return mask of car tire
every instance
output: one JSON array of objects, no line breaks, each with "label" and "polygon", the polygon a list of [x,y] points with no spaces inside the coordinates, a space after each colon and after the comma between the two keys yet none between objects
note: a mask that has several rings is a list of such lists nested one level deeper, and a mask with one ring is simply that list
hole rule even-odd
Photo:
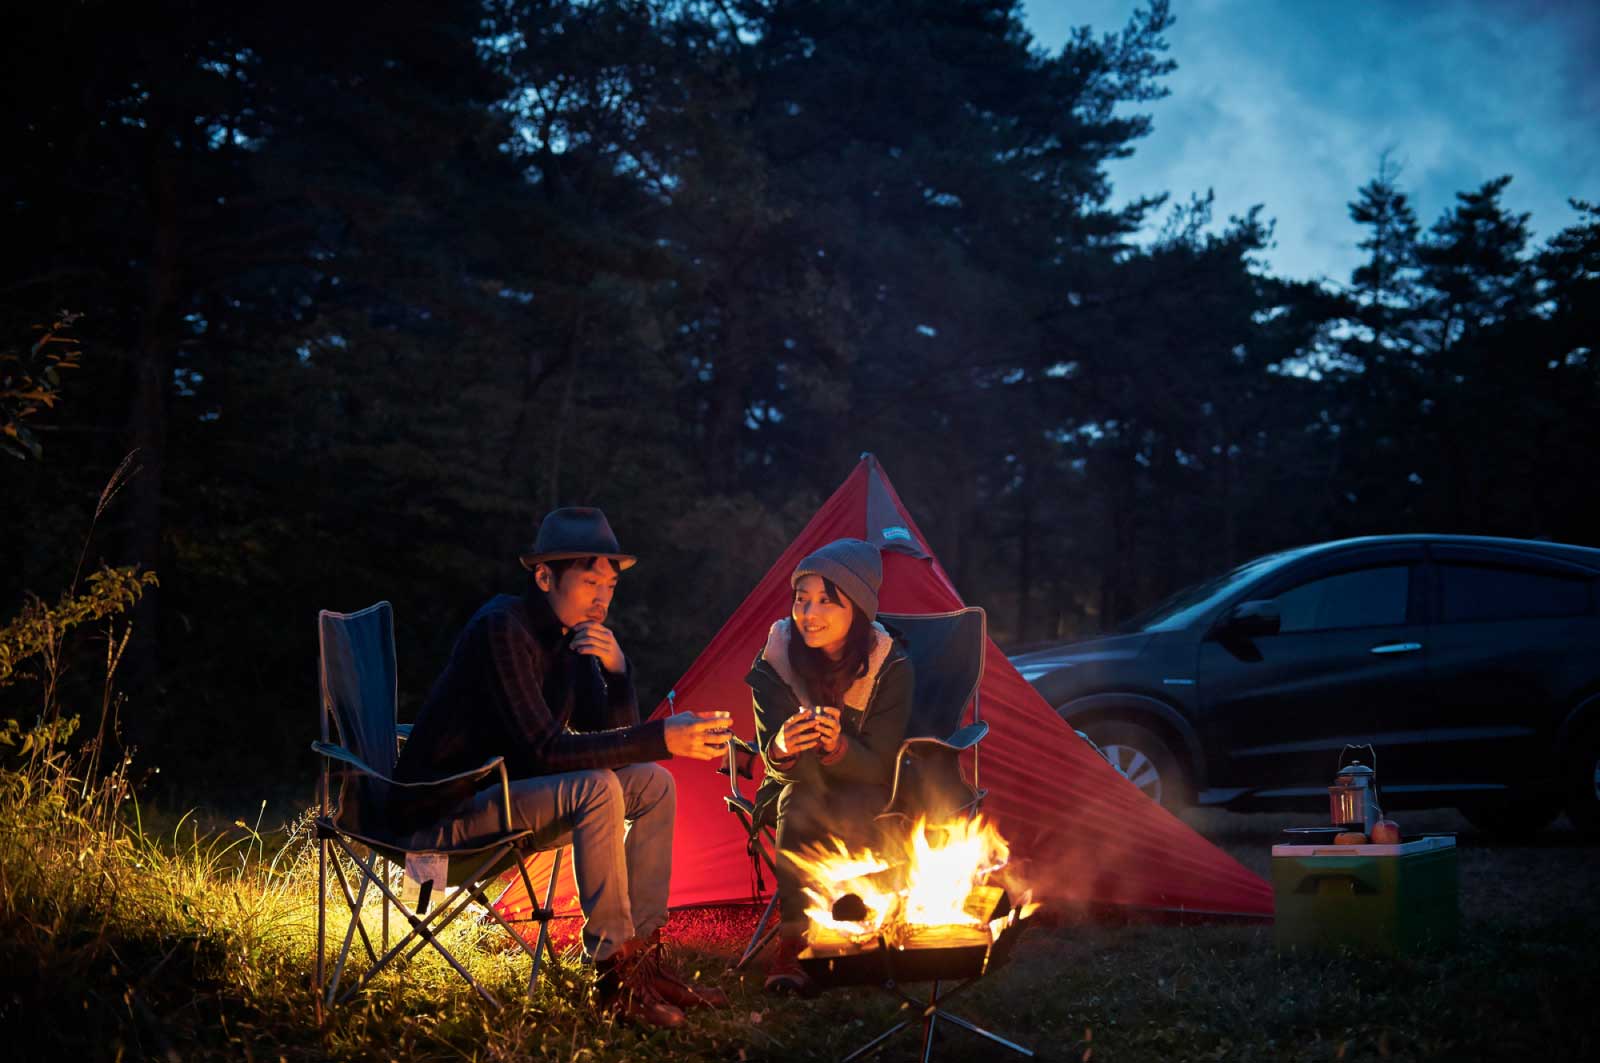
[{"label": "car tire", "polygon": [[1143,725],[1113,720],[1105,720],[1086,724],[1082,728],[1114,768],[1148,796],[1174,811],[1187,807],[1192,802],[1190,786],[1183,764],[1163,738]]},{"label": "car tire", "polygon": [[1457,808],[1467,820],[1482,833],[1497,841],[1508,842],[1526,841],[1549,825],[1560,814],[1561,806],[1558,799],[1546,796],[1523,796],[1509,798],[1499,802],[1464,806]]},{"label": "car tire", "polygon": [[1567,781],[1566,811],[1574,827],[1581,833],[1591,838],[1600,837],[1600,728],[1596,728],[1581,736],[1576,743]]}]

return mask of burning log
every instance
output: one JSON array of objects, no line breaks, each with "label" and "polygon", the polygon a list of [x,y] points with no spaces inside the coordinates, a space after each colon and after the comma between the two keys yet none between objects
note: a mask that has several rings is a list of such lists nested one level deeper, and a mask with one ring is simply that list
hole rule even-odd
[{"label": "burning log", "polygon": [[[807,913],[811,931],[827,936],[866,939],[898,926],[983,924],[998,913],[998,904],[986,878],[1007,864],[1010,850],[998,832],[979,815],[931,827],[922,819],[915,824],[901,853],[890,855],[870,851],[852,852],[836,840],[832,848],[815,848],[797,856],[796,865],[809,884],[804,890],[809,902]],[[968,902],[976,888],[981,893],[969,912]]]},{"label": "burning log", "polygon": [[[923,1060],[929,1059],[936,1023],[950,1022],[1030,1059],[1034,1052],[952,1013],[943,1001],[1007,960],[1037,906],[1026,892],[1015,905],[1005,889],[987,880],[1007,864],[1009,849],[1000,834],[978,816],[930,827],[924,820],[916,823],[902,853],[890,858],[872,852],[852,853],[835,838],[833,846],[801,854],[796,863],[808,880],[808,946],[799,956],[800,965],[819,986],[876,985],[900,997],[921,1019],[903,1020],[845,1058],[857,1059],[915,1021],[923,1030]],[[906,983],[933,983],[926,1001],[906,993]]]},{"label": "burning log", "polygon": [[831,917],[835,922],[849,922],[860,923],[865,921],[869,918],[870,912],[862,898],[854,893],[846,893],[834,901],[830,911]]},{"label": "burning log", "polygon": [[919,820],[908,837],[903,852],[890,856],[869,851],[851,852],[840,843],[803,853],[796,861],[808,882],[808,948],[800,960],[824,984],[977,977],[993,962],[998,950],[1007,955],[1023,920],[1037,907],[1028,896],[1015,906],[1005,890],[987,880],[1008,863],[1009,847],[993,826],[977,816],[934,826]]},{"label": "burning log", "polygon": [[963,910],[979,922],[987,924],[1007,914],[1011,909],[1009,897],[1005,890],[998,886],[984,884],[974,886],[963,904]]}]

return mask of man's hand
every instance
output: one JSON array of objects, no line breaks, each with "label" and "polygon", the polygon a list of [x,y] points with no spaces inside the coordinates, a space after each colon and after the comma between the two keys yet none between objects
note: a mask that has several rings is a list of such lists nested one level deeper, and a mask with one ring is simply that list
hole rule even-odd
[{"label": "man's hand", "polygon": [[787,758],[817,747],[819,738],[819,727],[818,718],[808,707],[802,707],[785,721],[779,733],[774,740],[781,756]]},{"label": "man's hand", "polygon": [[817,722],[817,743],[823,755],[831,755],[837,748],[840,740],[841,726],[841,713],[837,707],[817,707],[814,718]]},{"label": "man's hand", "polygon": [[575,652],[596,657],[608,673],[621,674],[626,669],[626,660],[613,632],[598,621],[583,621],[574,627],[571,647]]},{"label": "man's hand", "polygon": [[701,714],[683,710],[664,719],[667,750],[674,756],[681,756],[702,760],[711,760],[726,754],[731,727],[731,714],[727,712],[709,712]]}]

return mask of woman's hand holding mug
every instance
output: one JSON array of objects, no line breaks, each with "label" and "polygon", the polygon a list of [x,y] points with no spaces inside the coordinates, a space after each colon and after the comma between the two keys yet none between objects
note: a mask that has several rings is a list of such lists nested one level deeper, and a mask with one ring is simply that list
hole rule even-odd
[{"label": "woman's hand holding mug", "polygon": [[814,709],[814,718],[817,722],[818,746],[823,754],[830,755],[837,749],[841,735],[841,712],[837,707],[827,706]]},{"label": "woman's hand holding mug", "polygon": [[774,744],[784,758],[792,757],[815,747],[819,744],[819,720],[810,708],[803,706],[786,720],[774,740]]}]

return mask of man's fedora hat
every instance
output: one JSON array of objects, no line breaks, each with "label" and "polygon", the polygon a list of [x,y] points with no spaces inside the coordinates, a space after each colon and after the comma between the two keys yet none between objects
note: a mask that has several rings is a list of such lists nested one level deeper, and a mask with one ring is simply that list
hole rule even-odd
[{"label": "man's fedora hat", "polygon": [[626,570],[637,562],[636,556],[621,552],[619,542],[601,509],[590,507],[568,507],[554,510],[545,516],[538,529],[535,542],[520,555],[524,567],[531,570],[539,563],[572,558],[605,557],[615,562],[619,570]]}]

